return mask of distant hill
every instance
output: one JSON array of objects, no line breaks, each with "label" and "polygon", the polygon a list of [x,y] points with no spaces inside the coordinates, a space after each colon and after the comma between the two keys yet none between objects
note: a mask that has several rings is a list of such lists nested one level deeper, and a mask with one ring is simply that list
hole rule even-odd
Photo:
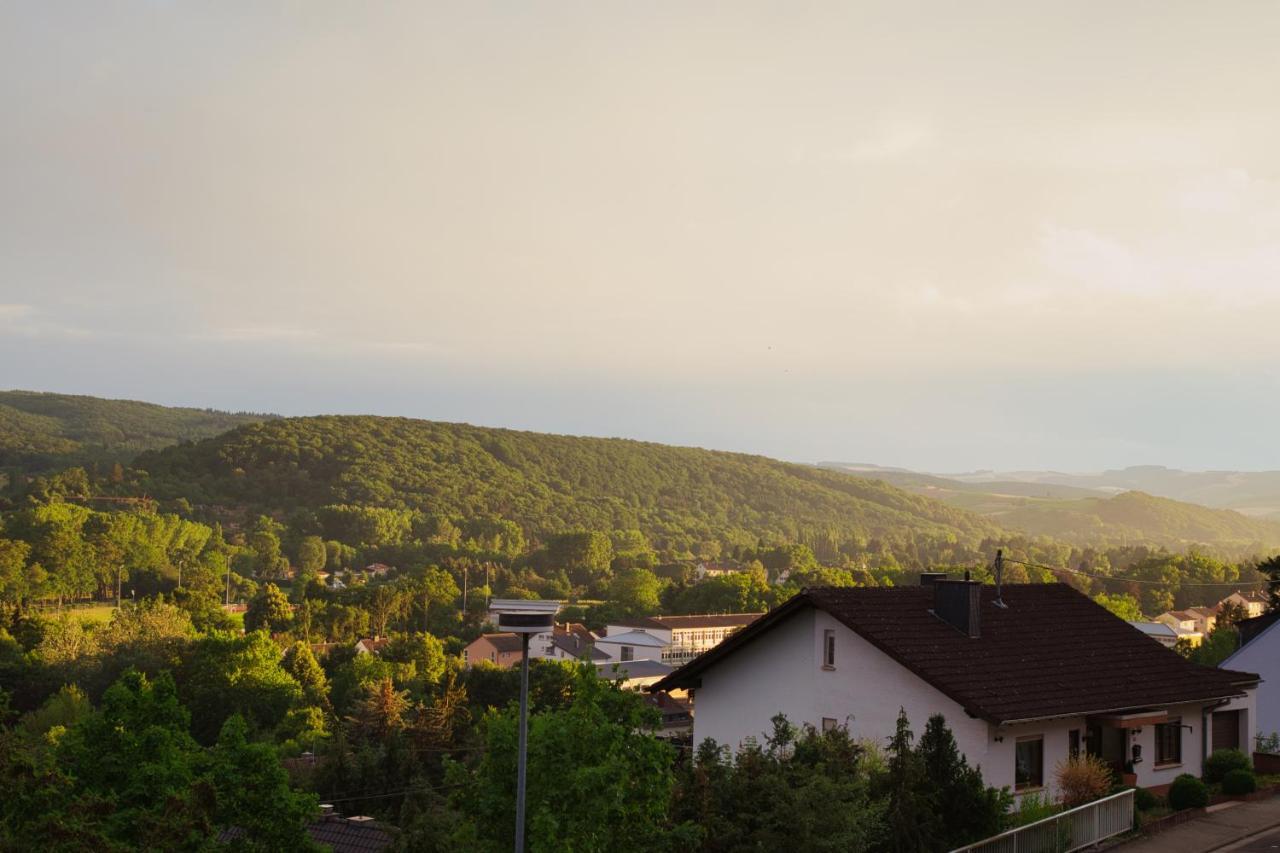
[{"label": "distant hill", "polygon": [[205,409],[167,407],[143,402],[38,392],[13,390],[0,392],[0,467],[32,473],[91,463],[107,464],[131,461],[138,453],[186,441],[210,437],[247,423],[260,421],[275,416],[224,412]]},{"label": "distant hill", "polygon": [[1154,495],[1216,508],[1234,509],[1249,516],[1280,518],[1280,471],[1188,471],[1152,465],[1109,470],[1098,473],[1077,474],[1047,471],[979,472],[943,476],[969,483],[984,485],[997,481],[1015,481],[1027,483],[1062,485],[1096,490],[1113,494],[1125,491],[1141,491]]},{"label": "distant hill", "polygon": [[981,516],[868,479],[762,457],[617,439],[573,437],[398,418],[336,416],[282,419],[244,426],[215,438],[145,454],[136,463],[152,477],[146,487],[155,497],[186,497],[195,504],[238,505],[277,510],[343,503],[404,508],[453,517],[494,517],[515,521],[531,536],[580,528],[599,530],[640,529],[661,549],[710,540],[754,546],[760,538],[809,543],[820,556],[845,546],[866,549],[877,537],[893,541],[897,553],[917,553],[902,542],[931,542],[945,549],[974,548],[984,537],[998,535],[997,525]]},{"label": "distant hill", "polygon": [[[1116,492],[1120,486],[1089,488],[1080,483],[1123,483],[1119,478],[1056,475],[1074,481],[1070,483],[1053,482],[1049,473],[1037,480],[1026,472],[1006,476],[993,472],[969,475],[967,480],[860,464],[824,463],[827,467],[858,472],[862,476],[874,477],[921,495],[930,497],[988,516],[1005,527],[1031,535],[1046,536],[1082,545],[1152,544],[1180,550],[1192,545],[1209,545],[1228,552],[1247,554],[1280,546],[1280,522],[1153,495],[1135,489]],[[1021,476],[1025,479],[985,479]],[[1177,479],[1156,474],[1156,479]],[[1126,469],[1132,473],[1151,469]]]}]

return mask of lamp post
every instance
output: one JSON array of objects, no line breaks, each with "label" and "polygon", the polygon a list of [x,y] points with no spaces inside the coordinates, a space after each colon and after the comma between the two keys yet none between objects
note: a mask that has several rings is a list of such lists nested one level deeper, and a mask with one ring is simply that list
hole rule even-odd
[{"label": "lamp post", "polygon": [[554,618],[560,606],[559,601],[494,599],[490,603],[490,611],[497,614],[497,623],[500,631],[520,633],[522,646],[518,741],[518,753],[515,828],[515,853],[525,853],[525,813],[527,758],[527,724],[529,644],[532,635],[554,631]]}]

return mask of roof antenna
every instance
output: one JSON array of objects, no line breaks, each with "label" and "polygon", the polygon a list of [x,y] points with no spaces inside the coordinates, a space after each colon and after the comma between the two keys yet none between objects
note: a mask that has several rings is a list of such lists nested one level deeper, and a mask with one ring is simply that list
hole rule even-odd
[{"label": "roof antenna", "polygon": [[994,572],[996,588],[996,595],[993,603],[998,607],[1003,609],[1007,609],[1007,605],[1002,601],[1002,582],[1003,566],[1004,562],[1002,549],[998,549],[994,561]]}]

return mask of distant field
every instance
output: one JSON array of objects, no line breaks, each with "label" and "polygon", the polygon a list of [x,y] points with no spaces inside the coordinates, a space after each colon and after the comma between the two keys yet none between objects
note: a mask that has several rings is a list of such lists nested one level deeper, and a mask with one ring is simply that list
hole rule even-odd
[{"label": "distant field", "polygon": [[115,609],[114,605],[103,604],[86,607],[78,607],[66,609],[67,614],[87,625],[100,624],[109,622]]}]

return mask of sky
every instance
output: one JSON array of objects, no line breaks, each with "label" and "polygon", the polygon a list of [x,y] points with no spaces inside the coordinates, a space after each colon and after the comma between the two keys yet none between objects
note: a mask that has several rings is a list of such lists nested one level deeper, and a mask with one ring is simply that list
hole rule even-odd
[{"label": "sky", "polygon": [[1033,468],[1085,471],[1136,464],[1245,469],[1280,469],[1280,109],[1280,8],[1273,1],[1201,2],[525,2],[14,2],[0,4],[0,386],[288,414],[374,413],[742,450],[800,461],[845,460],[940,471]]}]

